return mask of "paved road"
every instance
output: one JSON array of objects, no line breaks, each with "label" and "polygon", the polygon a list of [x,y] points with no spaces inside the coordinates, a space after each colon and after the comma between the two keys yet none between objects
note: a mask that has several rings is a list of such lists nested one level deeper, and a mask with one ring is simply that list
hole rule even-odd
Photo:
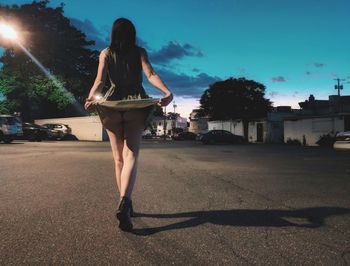
[{"label": "paved road", "polygon": [[1,265],[33,264],[112,265],[334,265],[350,265],[350,152],[340,152],[324,149],[266,145],[216,146],[206,146],[193,142],[164,142],[148,141],[143,143],[138,176],[133,195],[134,209],[140,216],[133,218],[135,230],[133,234],[120,231],[114,217],[118,196],[113,174],[113,166],[109,143],[77,142],[55,142],[4,144],[0,145],[0,215],[1,237],[0,241]]}]

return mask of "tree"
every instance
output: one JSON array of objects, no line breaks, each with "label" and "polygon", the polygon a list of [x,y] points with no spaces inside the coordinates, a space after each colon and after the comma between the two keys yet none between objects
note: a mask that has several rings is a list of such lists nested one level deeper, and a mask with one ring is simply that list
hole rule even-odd
[{"label": "tree", "polygon": [[244,126],[244,134],[247,139],[248,125],[249,120],[256,118],[265,117],[272,106],[270,100],[265,98],[265,86],[262,84],[252,80],[248,80],[244,78],[230,78],[224,81],[219,81],[209,86],[208,90],[205,90],[200,99],[201,111],[203,115],[208,115],[211,120],[219,120],[242,119]]},{"label": "tree", "polygon": [[154,112],[153,115],[158,117],[162,117],[164,115],[163,108],[160,106],[158,105],[157,104]]},{"label": "tree", "polygon": [[0,61],[3,65],[1,73],[0,93],[5,96],[5,101],[12,111],[21,111],[24,120],[30,120],[37,118],[83,115],[88,114],[81,108],[77,110],[76,106],[81,106],[96,76],[99,52],[88,48],[95,42],[86,40],[86,35],[70,24],[70,20],[63,15],[63,4],[55,8],[48,7],[49,0],[46,0],[20,6],[0,6],[0,15],[9,19],[18,26],[23,44],[29,52],[35,56],[41,64],[45,66],[54,78],[50,80],[16,44],[9,45],[0,39],[0,45],[6,48],[5,52]]}]

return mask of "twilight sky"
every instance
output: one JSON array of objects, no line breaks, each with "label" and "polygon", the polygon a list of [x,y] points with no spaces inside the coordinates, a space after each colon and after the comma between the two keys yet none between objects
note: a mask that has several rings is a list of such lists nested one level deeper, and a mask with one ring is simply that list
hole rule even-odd
[{"label": "twilight sky", "polygon": [[[291,105],[296,108],[299,102],[314,94],[317,99],[325,99],[331,94],[335,94],[333,78],[345,78],[343,94],[350,94],[350,0],[216,0],[183,0],[171,1],[149,0],[128,1],[110,0],[51,0],[51,6],[57,6],[60,2],[65,2],[65,15],[71,19],[73,24],[86,33],[89,38],[97,41],[96,49],[101,50],[107,46],[112,22],[119,17],[130,18],[135,24],[140,44],[148,50],[152,62],[158,73],[174,94],[178,113],[187,118],[192,109],[199,106],[198,100],[202,92],[214,81],[231,77],[245,77],[265,84],[267,88],[267,96],[277,105]],[[1,4],[20,4],[33,2],[22,0],[1,0]],[[145,87],[150,95],[160,95],[145,82]],[[173,110],[172,104],[166,110]]]}]

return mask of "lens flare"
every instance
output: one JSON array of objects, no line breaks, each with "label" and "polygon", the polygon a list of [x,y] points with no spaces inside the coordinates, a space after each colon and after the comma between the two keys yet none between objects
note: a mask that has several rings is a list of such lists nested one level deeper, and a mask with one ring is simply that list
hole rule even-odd
[{"label": "lens flare", "polygon": [[84,109],[81,104],[77,101],[72,93],[68,91],[60,81],[47,69],[41,64],[37,58],[35,58],[33,54],[21,44],[21,42],[18,37],[17,33],[13,27],[7,24],[3,23],[0,22],[0,35],[15,42],[22,50],[39,68],[46,76],[46,77],[50,79],[59,90],[61,94],[65,96],[73,106],[78,113],[84,114],[86,113]]},{"label": "lens flare", "polygon": [[0,24],[0,34],[5,38],[9,39],[14,40],[18,38],[18,36],[16,32],[13,27],[10,26],[6,24]]}]

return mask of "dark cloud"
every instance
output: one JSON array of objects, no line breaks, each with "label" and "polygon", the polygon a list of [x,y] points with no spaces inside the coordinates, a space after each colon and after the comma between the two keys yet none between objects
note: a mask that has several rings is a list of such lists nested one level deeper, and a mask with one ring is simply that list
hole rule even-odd
[{"label": "dark cloud", "polygon": [[321,68],[325,66],[325,64],[323,63],[314,63],[314,66],[318,68]]},{"label": "dark cloud", "polygon": [[296,91],[294,91],[292,95],[293,98],[294,96],[294,98],[300,95],[300,92]]},{"label": "dark cloud", "polygon": [[307,71],[304,73],[308,76],[312,75],[313,74],[309,71]]},{"label": "dark cloud", "polygon": [[273,77],[272,80],[274,82],[286,82],[286,81],[285,77],[281,76],[276,76],[278,77]]},{"label": "dark cloud", "polygon": [[70,18],[71,24],[86,34],[88,40],[94,40],[95,42],[94,48],[98,50],[100,50],[108,46],[108,42],[106,37],[104,35],[102,30],[98,30],[90,20],[86,19],[83,21],[79,19],[75,18]]},{"label": "dark cloud", "polygon": [[180,59],[186,56],[198,57],[202,57],[203,53],[198,49],[189,44],[186,44],[182,45],[176,42],[172,41],[170,41],[167,45],[163,46],[160,50],[153,52],[150,53],[150,57],[153,63],[160,64],[171,62],[174,59]]},{"label": "dark cloud", "polygon": [[[209,88],[209,85],[221,80],[220,78],[215,76],[211,76],[206,73],[202,72],[196,75],[192,76],[182,73],[179,74],[167,69],[163,68],[156,68],[156,71],[168,87],[172,90],[174,94],[178,96],[191,97],[200,97],[205,89]],[[146,87],[152,87],[148,83],[144,83],[148,86]]]},{"label": "dark cloud", "polygon": [[[193,68],[192,70],[195,74],[193,76],[183,73],[180,74],[161,66],[164,63],[168,63],[175,59],[181,59],[187,56],[190,57],[201,57],[204,55],[201,51],[190,44],[186,43],[182,45],[171,40],[167,45],[163,46],[160,50],[156,51],[150,48],[145,40],[138,38],[137,43],[142,47],[147,48],[152,63],[159,66],[155,68],[159,75],[174,93],[175,95],[185,97],[193,98],[200,97],[205,89],[209,88],[209,85],[221,80],[219,77],[211,76],[197,68]],[[86,34],[88,39],[96,41],[94,48],[100,50],[109,45],[109,37],[105,26],[98,30],[90,20],[81,20],[74,18],[70,18],[72,24]],[[145,79],[145,86],[151,89],[152,87]]]}]

